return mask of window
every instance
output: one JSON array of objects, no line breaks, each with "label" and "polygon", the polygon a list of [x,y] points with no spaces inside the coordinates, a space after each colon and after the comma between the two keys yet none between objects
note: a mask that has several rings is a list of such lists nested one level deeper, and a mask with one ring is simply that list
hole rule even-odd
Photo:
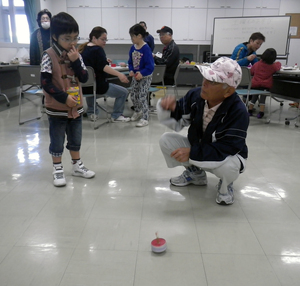
[{"label": "window", "polygon": [[27,19],[24,8],[24,4],[23,0],[0,0],[0,42],[29,44],[30,40],[30,34]]}]

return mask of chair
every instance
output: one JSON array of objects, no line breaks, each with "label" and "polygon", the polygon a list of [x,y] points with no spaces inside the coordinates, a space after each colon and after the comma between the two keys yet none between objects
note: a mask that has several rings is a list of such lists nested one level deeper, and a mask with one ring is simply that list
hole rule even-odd
[{"label": "chair", "polygon": [[[22,98],[26,99],[25,98],[25,94],[38,95],[42,99],[43,92],[40,86],[40,66],[38,65],[20,65],[18,68],[19,73],[20,77],[20,82],[19,103],[19,125],[21,125],[29,121],[30,121],[41,118],[42,114],[25,120],[21,120],[22,108]],[[37,104],[32,101],[32,100],[27,98],[27,100],[31,101],[35,106],[42,106]]]},{"label": "chair", "polygon": [[[166,68],[166,65],[155,65],[154,70],[152,75],[152,79],[148,94],[148,102],[150,103],[151,95],[151,94],[160,90],[163,89],[164,93],[165,96],[166,94],[166,92],[164,82],[164,76]],[[151,110],[149,111],[155,111],[155,109]],[[149,110],[150,108],[150,104],[149,105]]]},{"label": "chair", "polygon": [[175,72],[174,77],[174,83],[173,87],[176,94],[176,96],[178,96],[178,92],[177,87],[180,86],[197,86],[202,85],[203,79],[203,77],[198,68],[194,65],[179,64]]},{"label": "chair", "polygon": [[1,92],[1,86],[0,88],[0,95],[4,96],[7,102],[6,106],[7,105],[8,108],[10,106],[10,102],[7,96],[5,96],[7,95]]},{"label": "chair", "polygon": [[103,107],[98,104],[96,100],[101,97],[106,99],[105,93],[104,95],[97,95],[96,92],[96,79],[93,67],[87,66],[88,76],[88,81],[84,83],[81,83],[81,86],[84,87],[93,87],[93,94],[83,94],[83,97],[94,97],[94,100],[96,104],[94,104],[94,114],[96,117],[96,105],[102,110],[106,113],[106,121],[103,123],[97,125],[96,122],[96,120],[94,120],[94,130],[98,129],[101,126],[110,122],[109,113],[106,108]]},{"label": "chair", "polygon": [[[250,95],[261,95],[263,94],[271,96],[271,93],[268,91],[259,90],[255,89],[251,89],[251,80],[252,78],[250,70],[248,67],[243,66],[241,67],[242,73],[242,78],[240,83],[237,89],[236,90],[237,94],[241,96],[245,96],[246,98],[245,103],[246,107],[248,104]],[[270,110],[269,112],[269,118],[270,116]]]}]

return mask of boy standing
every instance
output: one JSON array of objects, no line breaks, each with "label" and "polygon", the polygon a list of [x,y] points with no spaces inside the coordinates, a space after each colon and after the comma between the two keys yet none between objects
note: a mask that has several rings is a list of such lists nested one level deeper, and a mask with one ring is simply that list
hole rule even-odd
[{"label": "boy standing", "polygon": [[[51,18],[51,33],[53,42],[52,46],[44,52],[41,65],[41,82],[45,97],[46,112],[48,116],[50,141],[49,152],[52,155],[54,184],[56,186],[62,186],[66,185],[66,180],[64,174],[62,163],[62,156],[64,147],[65,133],[67,136],[67,143],[66,147],[69,151],[72,159],[73,168],[72,175],[87,178],[95,177],[95,173],[84,166],[80,159],[80,150],[82,135],[82,115],[83,111],[82,100],[82,94],[79,82],[86,82],[88,78],[88,74],[86,68],[78,51],[74,45],[77,43],[79,31],[78,25],[74,18],[66,13],[62,12]],[[66,92],[71,88],[74,91],[78,90],[78,95],[74,96]]]}]

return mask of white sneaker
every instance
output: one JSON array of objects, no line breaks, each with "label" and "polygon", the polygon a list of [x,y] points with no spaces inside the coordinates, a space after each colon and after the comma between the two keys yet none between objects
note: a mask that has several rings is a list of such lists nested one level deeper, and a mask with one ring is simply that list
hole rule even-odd
[{"label": "white sneaker", "polygon": [[131,121],[135,121],[139,120],[142,116],[142,111],[138,112],[134,112],[131,118]]},{"label": "white sneaker", "polygon": [[74,176],[86,178],[91,178],[95,176],[95,172],[92,171],[86,168],[83,163],[80,160],[73,164],[72,169],[73,167],[72,174]]},{"label": "white sneaker", "polygon": [[90,121],[94,122],[98,120],[99,116],[98,118],[98,115],[94,114],[92,114],[89,116],[90,120]]},{"label": "white sneaker", "polygon": [[143,127],[148,125],[149,124],[148,120],[142,119],[140,119],[138,123],[137,122],[136,127]]},{"label": "white sneaker", "polygon": [[186,186],[190,184],[201,186],[207,185],[207,177],[205,171],[201,170],[196,172],[190,172],[189,170],[185,170],[180,176],[174,177],[170,179],[170,182],[172,185],[181,187]]},{"label": "white sneaker", "polygon": [[54,180],[53,182],[54,186],[58,187],[65,186],[66,184],[66,180],[64,175],[63,166],[61,165],[57,165],[59,166],[53,167],[53,176]]},{"label": "white sneaker", "polygon": [[115,119],[113,118],[111,118],[111,122],[115,123],[120,122],[127,122],[131,121],[131,118],[130,117],[126,117],[122,115],[119,116],[119,117]]}]

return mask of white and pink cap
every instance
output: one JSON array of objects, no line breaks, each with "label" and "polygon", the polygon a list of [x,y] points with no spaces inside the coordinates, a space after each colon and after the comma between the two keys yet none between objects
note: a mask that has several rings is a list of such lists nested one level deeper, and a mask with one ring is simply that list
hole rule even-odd
[{"label": "white and pink cap", "polygon": [[242,73],[241,68],[237,62],[237,61],[231,59],[227,57],[221,57],[218,59],[209,66],[197,65],[197,66],[204,78],[210,81],[221,83],[226,83],[226,84],[235,88],[240,84],[242,76]]}]

